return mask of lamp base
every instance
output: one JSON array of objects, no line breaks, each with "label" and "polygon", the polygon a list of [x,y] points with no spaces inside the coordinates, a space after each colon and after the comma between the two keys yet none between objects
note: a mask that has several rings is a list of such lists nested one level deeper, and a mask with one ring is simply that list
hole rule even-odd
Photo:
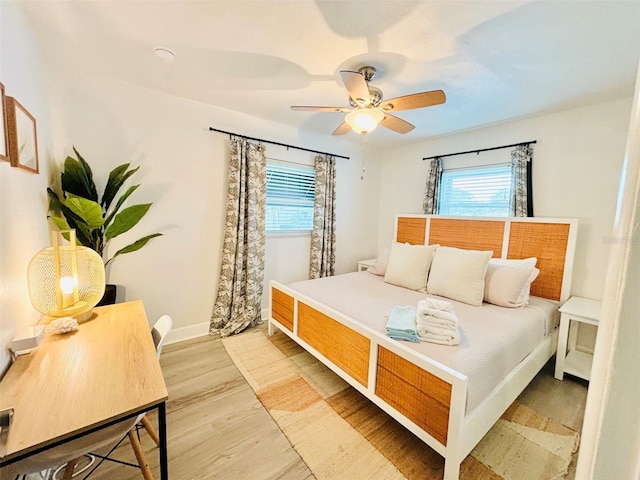
[{"label": "lamp base", "polygon": [[[75,319],[78,323],[82,323],[87,321],[93,318],[94,314],[93,309],[90,310],[69,315],[69,314],[62,316],[67,317],[71,317]],[[40,324],[48,325],[53,321],[63,317],[61,316],[53,316],[43,315],[40,320]]]},{"label": "lamp base", "polygon": [[79,322],[77,323],[82,323],[89,320],[94,316],[92,308],[91,310],[77,314],[71,316]]}]

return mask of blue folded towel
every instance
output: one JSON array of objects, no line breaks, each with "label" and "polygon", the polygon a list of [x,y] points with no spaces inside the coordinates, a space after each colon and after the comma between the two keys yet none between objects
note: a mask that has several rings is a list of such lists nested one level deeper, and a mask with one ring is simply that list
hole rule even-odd
[{"label": "blue folded towel", "polygon": [[411,306],[399,307],[401,306],[394,306],[388,314],[388,320],[386,326],[386,332],[388,337],[398,340],[403,340],[418,343],[420,340],[416,327],[416,308]]}]

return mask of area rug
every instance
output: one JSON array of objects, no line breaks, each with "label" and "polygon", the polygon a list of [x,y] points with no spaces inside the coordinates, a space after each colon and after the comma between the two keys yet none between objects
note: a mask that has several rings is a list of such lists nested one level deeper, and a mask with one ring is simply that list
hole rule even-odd
[{"label": "area rug", "polygon": [[[221,340],[224,347],[259,399],[317,479],[402,479],[439,480],[443,479],[444,461],[442,457],[281,332],[269,337],[263,327]],[[516,402],[505,413],[461,465],[460,480],[548,480],[565,478],[572,456],[577,449],[579,438],[576,432]]]}]

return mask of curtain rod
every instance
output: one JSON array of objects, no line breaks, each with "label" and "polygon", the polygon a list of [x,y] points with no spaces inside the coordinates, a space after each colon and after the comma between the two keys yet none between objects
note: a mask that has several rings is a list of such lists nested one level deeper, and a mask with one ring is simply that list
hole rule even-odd
[{"label": "curtain rod", "polygon": [[238,137],[263,143],[268,143],[279,146],[286,147],[287,149],[291,148],[309,152],[314,153],[332,156],[338,158],[343,158],[348,160],[350,158],[348,156],[344,156],[305,148],[272,141],[251,137],[213,128],[214,127],[209,127],[209,130]]},{"label": "curtain rod", "polygon": [[442,155],[438,155],[429,157],[423,157],[423,161],[428,160],[447,157],[473,153],[479,154],[481,152],[507,148],[519,146],[524,145],[536,144],[538,142],[535,140],[531,141],[519,143],[488,148],[473,150]]}]

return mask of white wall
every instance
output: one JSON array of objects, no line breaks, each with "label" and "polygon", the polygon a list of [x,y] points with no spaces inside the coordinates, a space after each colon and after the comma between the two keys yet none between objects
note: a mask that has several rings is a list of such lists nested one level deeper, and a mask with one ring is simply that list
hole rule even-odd
[{"label": "white wall", "polygon": [[[162,232],[163,236],[153,240],[141,250],[118,258],[112,262],[108,272],[110,282],[124,286],[127,300],[143,299],[150,322],[166,312],[174,318],[174,339],[206,332],[217,289],[225,212],[228,136],[208,131],[210,127],[354,157],[350,160],[338,159],[337,224],[337,271],[355,270],[355,261],[375,251],[377,240],[377,191],[379,184],[374,163],[365,182],[359,179],[360,153],[352,144],[326,136],[299,136],[294,129],[234,112],[178,98],[116,80],[74,76],[61,80],[62,87],[57,98],[57,117],[63,127],[59,132],[64,151],[59,160],[71,153],[73,144],[94,169],[94,174],[99,190],[103,187],[110,169],[128,160],[142,168],[131,180],[143,184],[127,202],[155,202],[149,212],[134,229],[111,243],[110,253],[147,233]],[[267,242],[266,282],[272,278],[287,281],[307,278],[309,237],[289,238],[269,238]],[[266,144],[267,155],[291,161],[307,161],[313,155]]]},{"label": "white wall", "polygon": [[[593,298],[602,298],[619,178],[628,127],[631,98],[486,127],[386,151],[383,156],[381,176],[384,180],[380,194],[379,243],[384,246],[392,241],[394,215],[398,213],[421,213],[426,171],[424,157],[496,146],[534,140],[533,180],[534,215],[550,217],[575,217],[579,219],[578,237],[572,289],[572,294]],[[479,154],[476,161],[481,162],[491,155]]]},{"label": "white wall", "polygon": [[19,328],[35,324],[41,315],[33,309],[28,298],[26,272],[29,261],[36,252],[50,244],[47,227],[46,214],[47,208],[46,189],[49,177],[49,166],[52,160],[51,124],[49,103],[50,79],[42,61],[36,39],[18,8],[12,3],[0,2],[0,81],[5,85],[6,95],[14,97],[36,118],[40,173],[36,175],[25,170],[11,167],[9,163],[0,161],[0,374],[7,367],[9,360],[7,348]]}]

